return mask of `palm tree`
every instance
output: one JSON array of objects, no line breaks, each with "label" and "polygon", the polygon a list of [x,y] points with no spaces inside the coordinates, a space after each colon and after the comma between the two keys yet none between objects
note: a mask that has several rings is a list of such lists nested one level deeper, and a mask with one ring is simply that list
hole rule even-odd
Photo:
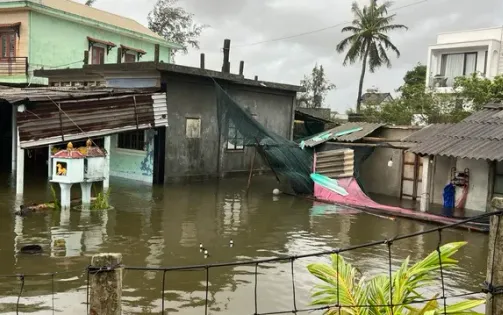
[{"label": "palm tree", "polygon": [[370,6],[364,6],[362,10],[355,1],[350,8],[354,15],[352,26],[344,27],[341,32],[348,32],[353,34],[342,40],[337,46],[337,52],[341,53],[347,49],[348,50],[344,60],[343,65],[352,64],[358,60],[362,60],[362,68],[359,85],[357,104],[356,110],[359,114],[361,107],[361,100],[363,85],[367,64],[367,62],[371,73],[384,64],[388,67],[391,67],[391,63],[387,55],[387,50],[391,50],[395,52],[399,58],[400,53],[396,46],[391,42],[387,32],[399,29],[407,29],[406,25],[396,24],[392,24],[396,14],[388,15],[388,10],[393,2],[386,2],[381,5],[377,5],[375,0],[371,0]]}]

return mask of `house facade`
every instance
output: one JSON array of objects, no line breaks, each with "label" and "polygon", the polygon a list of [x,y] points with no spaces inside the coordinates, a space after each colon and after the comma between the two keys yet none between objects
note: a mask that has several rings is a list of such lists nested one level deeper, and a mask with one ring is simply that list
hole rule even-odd
[{"label": "house facade", "polygon": [[476,73],[481,76],[491,79],[498,75],[503,73],[503,27],[496,27],[494,28],[480,29],[446,33],[438,34],[436,43],[428,47],[428,54],[426,86],[440,93],[449,93],[453,92],[453,86],[456,77],[463,76],[468,76]]},{"label": "house facade", "polygon": [[489,210],[491,198],[503,195],[503,139],[500,135],[503,131],[503,107],[501,103],[491,103],[457,124],[443,124],[431,125],[403,140],[418,143],[408,151],[421,156],[422,164],[422,182],[421,209],[425,211],[432,205],[442,206],[444,202],[444,188],[451,182],[455,187],[455,199],[460,209],[472,210],[476,212],[484,212]]},{"label": "house facade", "polygon": [[101,64],[121,62],[154,61],[155,46],[159,45],[159,59],[166,63],[170,62],[171,50],[180,47],[170,43],[144,26],[133,20],[75,2],[71,0],[5,0],[0,2],[0,85],[47,85],[47,79],[35,76],[33,70],[42,69],[81,68],[84,63],[93,64]]},{"label": "house facade", "polygon": [[238,173],[249,173],[252,163],[255,170],[268,170],[269,166],[257,155],[255,147],[243,145],[244,140],[235,127],[229,125],[219,120],[217,92],[222,89],[249,114],[267,129],[287,139],[292,139],[296,104],[296,96],[301,87],[292,85],[248,79],[243,75],[158,62],[132,63],[93,65],[87,65],[80,69],[40,70],[35,73],[40,76],[49,78],[49,86],[82,86],[89,82],[100,81],[100,85],[112,88],[148,88],[160,90],[167,94],[167,110],[169,114],[169,126],[163,130],[132,131],[111,136],[110,172],[112,176],[138,180],[156,184],[229,176]]}]

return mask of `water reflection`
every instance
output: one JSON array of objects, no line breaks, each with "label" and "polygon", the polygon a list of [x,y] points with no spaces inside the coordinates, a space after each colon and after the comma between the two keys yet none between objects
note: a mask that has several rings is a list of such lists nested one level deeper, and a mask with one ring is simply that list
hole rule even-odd
[{"label": "water reflection", "polygon": [[[236,179],[188,185],[176,185],[154,188],[124,181],[112,181],[111,202],[115,209],[108,211],[93,211],[86,209],[32,215],[25,218],[16,217],[12,214],[17,205],[9,187],[0,186],[0,267],[3,274],[53,272],[57,271],[54,302],[57,309],[85,313],[85,276],[82,271],[93,254],[100,252],[122,252],[126,265],[158,267],[199,264],[274,257],[329,250],[425,230],[427,226],[410,221],[384,219],[343,207],[329,206],[287,196],[272,196],[271,192],[275,185],[274,179],[255,177],[250,192],[245,193],[246,179]],[[226,314],[254,312],[254,266],[211,268],[208,282],[211,313]],[[446,274],[449,295],[477,289],[484,278],[485,262],[487,236],[463,231],[444,231],[443,241],[466,240],[470,243],[460,253],[460,268]],[[204,309],[206,278],[205,270],[169,272],[166,275],[165,297],[167,310],[178,310],[183,314],[200,314]],[[293,309],[290,263],[263,264],[259,267],[258,286],[259,312]],[[124,313],[141,314],[160,311],[162,272],[141,272],[127,271],[124,275]],[[27,279],[21,310],[48,315],[52,302],[50,278],[39,279]],[[403,258],[410,256],[412,260],[419,260],[437,247],[438,234],[429,234],[414,238],[395,242],[392,248],[393,268],[396,269]],[[344,253],[345,258],[368,275],[387,271],[388,248],[384,245]],[[329,258],[323,257],[296,260],[294,264],[298,308],[307,306],[314,279],[306,270],[306,264]],[[19,288],[19,280],[14,278],[4,281],[0,278],[0,313],[14,312],[11,303],[15,302]],[[27,187],[27,199],[39,201],[49,197],[49,191],[44,183],[36,183],[39,188]],[[20,255],[19,249],[26,244],[40,244],[44,249],[43,254],[32,256]],[[199,249],[200,242],[211,252],[206,259]],[[235,242],[233,248],[229,244],[231,239]]]}]

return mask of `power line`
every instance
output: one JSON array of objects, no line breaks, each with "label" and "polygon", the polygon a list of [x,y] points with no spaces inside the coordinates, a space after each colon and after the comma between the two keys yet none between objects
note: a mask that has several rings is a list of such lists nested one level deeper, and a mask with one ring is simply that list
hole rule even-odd
[{"label": "power line", "polygon": [[[344,21],[346,22],[341,22],[334,25],[329,26],[322,28],[304,32],[284,37],[280,37],[261,41],[251,43],[232,46],[232,48],[238,48],[258,45],[266,43],[274,42],[308,35],[324,31],[345,25],[351,23],[351,21]],[[421,0],[405,5],[397,7],[389,11],[396,11],[413,6],[423,3],[427,2],[429,0]]]}]

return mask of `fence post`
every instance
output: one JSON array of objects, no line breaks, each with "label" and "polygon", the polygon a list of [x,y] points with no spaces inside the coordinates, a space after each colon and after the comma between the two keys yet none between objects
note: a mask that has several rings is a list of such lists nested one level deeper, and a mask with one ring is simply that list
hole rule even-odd
[{"label": "fence post", "polygon": [[[498,287],[503,285],[503,218],[495,215],[490,217],[490,226],[489,245],[487,262],[486,289],[489,291],[486,298],[486,315],[494,315],[503,313],[503,295],[497,291],[502,291]],[[492,201],[492,206],[495,211],[499,211],[503,210],[503,198],[499,197],[495,197]]]},{"label": "fence post", "polygon": [[114,253],[106,253],[102,254],[94,255],[91,260],[91,266],[89,272],[90,300],[89,298],[90,308],[90,314],[117,315],[121,315],[122,281],[122,254]]}]

